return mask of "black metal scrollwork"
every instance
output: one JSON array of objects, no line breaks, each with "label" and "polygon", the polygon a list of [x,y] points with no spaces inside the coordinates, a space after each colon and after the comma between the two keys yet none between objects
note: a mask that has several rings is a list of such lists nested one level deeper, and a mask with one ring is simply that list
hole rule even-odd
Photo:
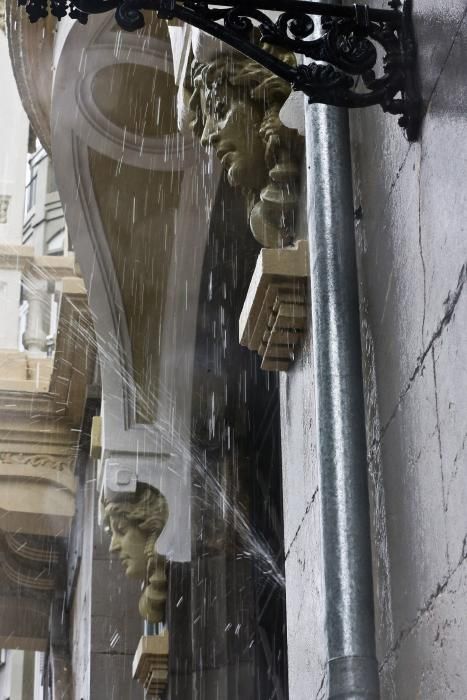
[{"label": "black metal scrollwork", "polygon": [[[18,0],[20,5],[24,5],[32,23],[49,12],[59,19],[67,14],[83,23],[87,21],[88,15],[115,10],[117,23],[125,30],[134,31],[145,25],[142,10],[153,10],[163,19],[178,18],[224,41],[289,82],[293,89],[303,91],[311,101],[350,108],[379,104],[387,112],[401,115],[398,123],[405,128],[409,139],[415,139],[418,125],[419,107],[415,76],[415,44],[411,27],[411,0],[406,0],[401,13],[399,0],[389,1],[390,10],[372,9],[365,5],[341,6],[294,0],[264,0],[255,3],[245,0],[228,4],[221,0],[80,0]],[[294,66],[268,51],[264,44],[278,46],[312,60],[309,64]],[[384,55],[379,78],[375,70],[378,60],[378,45]],[[274,20],[266,13],[268,9],[280,10],[279,17]],[[315,16],[321,16],[321,27],[316,31]]]},{"label": "black metal scrollwork", "polygon": [[116,20],[120,27],[126,31],[134,31],[143,28],[145,23],[144,17],[141,11],[141,3],[137,0],[123,0],[117,7],[115,15]]}]

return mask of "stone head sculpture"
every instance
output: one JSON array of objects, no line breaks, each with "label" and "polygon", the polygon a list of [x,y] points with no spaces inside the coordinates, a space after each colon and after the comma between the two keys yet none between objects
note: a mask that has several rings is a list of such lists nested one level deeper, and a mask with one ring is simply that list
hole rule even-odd
[{"label": "stone head sculpture", "polygon": [[[232,186],[242,188],[250,201],[250,226],[255,237],[265,246],[282,246],[290,235],[290,217],[297,201],[296,189],[299,173],[297,165],[301,143],[299,135],[281,123],[279,113],[291,90],[288,84],[254,61],[239,54],[222,54],[210,63],[194,62],[192,68],[190,109],[193,116],[191,126],[203,146],[214,150],[226,171],[228,180]],[[281,52],[281,59],[291,63],[295,62],[294,54],[269,47],[271,53]]]},{"label": "stone head sculpture", "polygon": [[137,488],[136,493],[121,501],[108,501],[104,503],[105,523],[111,533],[110,551],[119,555],[127,576],[141,580],[144,584],[144,589],[139,601],[139,613],[151,623],[161,622],[165,615],[166,588],[165,558],[155,552],[155,545],[168,519],[168,508],[166,500],[158,490],[149,486],[141,484]]}]

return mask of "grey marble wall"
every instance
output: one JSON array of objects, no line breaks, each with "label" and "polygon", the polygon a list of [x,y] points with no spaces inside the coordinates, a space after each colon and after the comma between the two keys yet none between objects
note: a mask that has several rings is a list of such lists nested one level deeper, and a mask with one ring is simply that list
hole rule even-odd
[{"label": "grey marble wall", "polygon": [[[414,0],[416,34],[419,45],[419,67],[425,114],[419,142],[408,144],[394,119],[377,108],[355,111],[351,116],[351,132],[367,418],[375,583],[377,642],[383,700],[460,700],[467,697],[467,626],[466,605],[467,583],[467,288],[467,186],[467,0]],[[323,663],[319,512],[315,450],[311,349],[305,349],[292,371],[281,382],[284,476],[290,698],[296,700],[323,697]]]},{"label": "grey marble wall", "polygon": [[383,697],[397,700],[463,698],[467,696],[467,669],[462,660],[467,652],[467,618],[465,614],[467,586],[467,473],[467,374],[466,363],[467,317],[467,239],[466,235],[467,201],[466,175],[467,161],[467,2],[463,0],[415,0],[415,25],[419,48],[419,69],[425,116],[419,141],[410,145],[399,134],[395,120],[376,110],[352,115],[355,208],[362,207],[356,228],[361,282],[361,298],[367,391],[377,594],[377,634]]}]

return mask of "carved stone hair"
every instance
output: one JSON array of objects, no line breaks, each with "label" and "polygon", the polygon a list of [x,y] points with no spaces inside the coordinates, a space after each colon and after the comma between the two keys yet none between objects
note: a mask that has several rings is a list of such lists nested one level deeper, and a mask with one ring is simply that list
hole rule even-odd
[{"label": "carved stone hair", "polygon": [[[266,68],[249,58],[238,53],[234,54],[223,54],[209,63],[192,62],[191,83],[186,87],[191,90],[192,94],[189,104],[190,109],[193,113],[193,119],[190,125],[197,136],[201,136],[203,129],[203,117],[201,107],[200,93],[203,88],[210,88],[218,81],[227,80],[232,86],[239,87],[243,86],[248,89],[250,98],[264,106],[264,113],[273,105],[282,105],[290,95],[291,87],[286,81],[274,75]],[[261,47],[290,65],[296,65],[295,55],[291,52],[262,43]]]},{"label": "carved stone hair", "polygon": [[154,554],[154,546],[168,519],[168,507],[166,499],[157,489],[143,484],[138,484],[135,494],[127,496],[126,500],[118,501],[104,501],[105,521],[108,525],[110,517],[120,517],[137,526],[140,531],[146,534],[148,541],[145,548],[145,555],[151,558]]},{"label": "carved stone hair", "polygon": [[[264,163],[252,160],[251,169],[259,174],[256,188],[245,188],[249,209],[249,222],[252,233],[260,244],[270,247],[281,247],[294,241],[297,206],[299,199],[300,162],[303,151],[303,138],[293,129],[289,129],[282,124],[279,113],[291,91],[290,85],[253,60],[236,53],[222,55],[208,63],[192,63],[191,83],[187,87],[192,91],[189,106],[191,117],[191,129],[201,139],[205,126],[206,116],[203,112],[202,94],[227,81],[232,87],[245,87],[245,97],[255,103],[260,116],[256,116],[256,123],[250,123],[251,130],[257,132],[264,144]],[[263,48],[290,65],[296,65],[295,54],[263,43]]]}]

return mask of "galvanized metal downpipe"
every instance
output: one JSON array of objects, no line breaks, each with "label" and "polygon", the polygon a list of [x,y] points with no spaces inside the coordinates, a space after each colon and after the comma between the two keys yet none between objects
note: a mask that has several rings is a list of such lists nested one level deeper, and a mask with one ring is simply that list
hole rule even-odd
[{"label": "galvanized metal downpipe", "polygon": [[367,466],[358,298],[348,117],[346,109],[315,105],[306,107],[308,221],[310,256],[313,343],[317,421],[327,649],[329,698],[342,700],[379,698],[378,666],[376,661]]}]

